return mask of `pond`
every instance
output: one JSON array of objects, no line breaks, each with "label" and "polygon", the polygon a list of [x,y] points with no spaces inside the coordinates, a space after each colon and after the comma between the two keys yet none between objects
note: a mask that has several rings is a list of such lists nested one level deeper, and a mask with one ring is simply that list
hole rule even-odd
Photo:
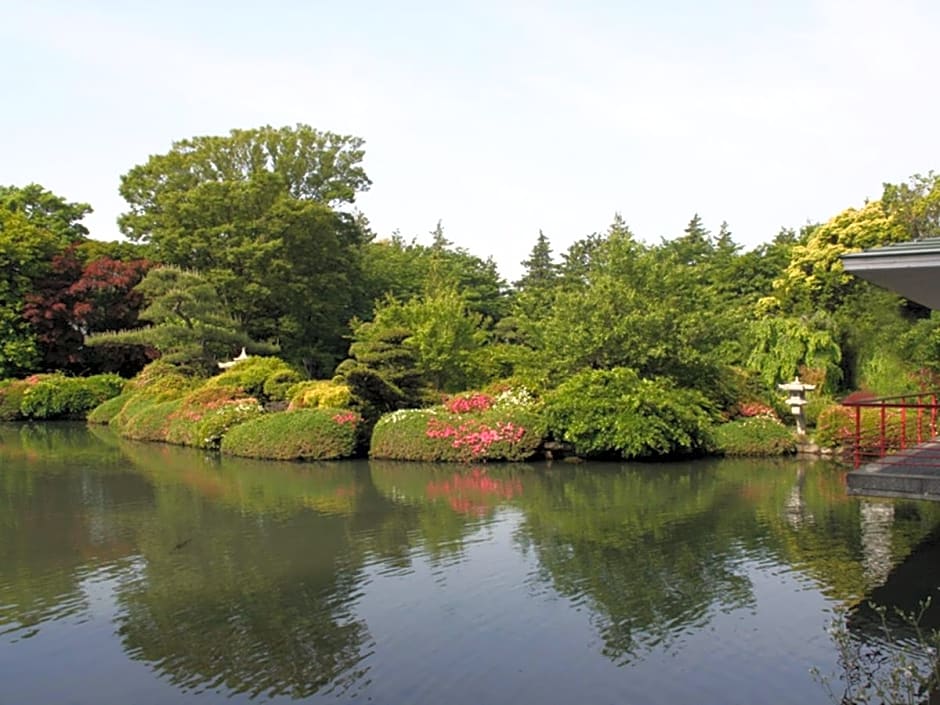
[{"label": "pond", "polygon": [[908,607],[931,589],[940,541],[940,505],[847,498],[840,469],[820,461],[717,460],[656,464],[552,464],[465,466],[356,461],[304,465],[225,459],[178,447],[125,442],[106,431],[73,424],[0,426],[0,703],[95,704],[137,703],[355,702],[466,705],[505,703],[824,703],[830,700],[809,669],[837,672],[836,650],[826,630],[835,613],[878,595]]}]

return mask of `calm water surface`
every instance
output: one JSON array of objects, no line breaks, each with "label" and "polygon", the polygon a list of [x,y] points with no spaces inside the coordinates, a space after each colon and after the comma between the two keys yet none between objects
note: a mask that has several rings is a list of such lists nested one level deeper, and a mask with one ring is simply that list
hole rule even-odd
[{"label": "calm water surface", "polygon": [[0,703],[124,704],[128,703],[359,702],[457,705],[583,703],[828,703],[808,669],[838,670],[827,627],[835,610],[849,608],[851,629],[863,634],[867,623],[856,606],[871,598],[909,608],[939,585],[940,506],[922,503],[862,501],[845,497],[842,474],[824,462],[732,460],[650,465],[591,464],[464,467],[364,461],[299,465],[220,459],[187,449],[125,442],[102,430],[68,425],[0,426]]}]

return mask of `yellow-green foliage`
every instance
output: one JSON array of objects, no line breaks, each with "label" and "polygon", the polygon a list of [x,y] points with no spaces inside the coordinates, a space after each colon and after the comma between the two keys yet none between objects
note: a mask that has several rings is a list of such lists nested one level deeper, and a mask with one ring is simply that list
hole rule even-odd
[{"label": "yellow-green foliage", "polygon": [[189,373],[177,366],[162,360],[156,360],[145,367],[127,386],[129,392],[143,393],[157,399],[166,400],[179,398],[197,386],[201,381],[199,377]]},{"label": "yellow-green foliage", "polygon": [[23,397],[30,385],[28,380],[7,379],[0,381],[0,421],[10,421],[22,418],[20,407]]},{"label": "yellow-green foliage", "polygon": [[347,408],[351,401],[350,388],[344,383],[327,380],[310,380],[293,385],[289,391],[290,409],[317,408]]},{"label": "yellow-green foliage", "polygon": [[148,397],[137,399],[137,403],[129,403],[122,409],[122,413],[132,410],[126,415],[120,430],[121,435],[134,440],[157,441],[166,441],[169,430],[171,419],[178,410],[181,404],[181,400],[157,401]]},{"label": "yellow-green foliage", "polygon": [[92,424],[108,424],[113,417],[117,415],[132,396],[130,393],[123,393],[119,395],[103,402],[96,407],[87,415],[86,420]]},{"label": "yellow-green foliage", "polygon": [[20,412],[26,418],[44,420],[83,417],[90,411],[104,401],[120,394],[125,381],[116,374],[104,374],[83,378],[54,374],[46,377],[27,387],[21,399]]},{"label": "yellow-green foliage", "polygon": [[[120,435],[131,438],[146,436],[145,440],[165,440],[170,418],[165,419],[165,428],[161,425],[159,433],[154,431],[156,420],[152,409],[164,402],[177,401],[199,384],[199,378],[188,375],[180,368],[160,359],[146,366],[133,380],[126,384],[125,392],[126,398],[124,403],[115,413],[111,414],[107,424]],[[132,427],[143,419],[149,429],[136,432]],[[110,413],[111,409],[105,409],[99,415],[103,418]],[[170,407],[160,406],[161,411],[166,411]],[[147,413],[139,419],[135,418],[143,412]],[[98,417],[97,408],[93,413]]]},{"label": "yellow-green foliage", "polygon": [[246,395],[264,401],[283,401],[287,399],[288,390],[298,382],[302,380],[302,376],[287,363],[275,357],[251,356],[218,375],[211,378],[204,384],[206,388],[225,388],[237,390]]},{"label": "yellow-green foliage", "polygon": [[792,431],[776,419],[765,417],[753,417],[740,419],[716,426],[713,432],[713,438],[717,452],[731,456],[765,456],[780,455],[794,452],[796,448]]},{"label": "yellow-green foliage", "polygon": [[303,460],[332,459],[352,456],[356,450],[358,430],[362,418],[354,412],[341,409],[318,409],[297,410],[271,414],[245,422],[233,428],[222,438],[221,449],[223,453],[246,457],[285,460]]}]

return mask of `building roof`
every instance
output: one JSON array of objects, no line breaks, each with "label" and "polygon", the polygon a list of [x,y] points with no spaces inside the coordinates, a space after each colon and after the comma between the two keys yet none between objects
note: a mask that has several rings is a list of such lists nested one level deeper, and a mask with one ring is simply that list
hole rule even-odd
[{"label": "building roof", "polygon": [[918,240],[893,244],[841,256],[845,270],[872,283],[890,290],[910,300],[931,308],[940,310],[940,238],[926,238]]}]

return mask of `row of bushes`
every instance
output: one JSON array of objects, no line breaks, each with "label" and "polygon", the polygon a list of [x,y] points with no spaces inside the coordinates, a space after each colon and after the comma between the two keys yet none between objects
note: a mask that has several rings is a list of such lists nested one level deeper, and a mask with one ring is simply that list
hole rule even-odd
[{"label": "row of bushes", "polygon": [[[405,460],[450,461],[523,460],[533,456],[547,437],[568,444],[578,456],[632,458],[719,453],[730,455],[773,455],[794,451],[793,436],[768,407],[759,404],[743,405],[736,413],[748,417],[722,424],[703,396],[664,379],[641,379],[634,371],[622,368],[604,371],[586,371],[572,377],[540,400],[508,388],[459,395],[429,409],[400,410],[383,416],[374,427],[369,445],[372,457]],[[353,400],[347,385],[330,381],[303,381],[295,370],[276,358],[253,357],[207,380],[160,360],[150,365],[128,384],[112,374],[83,379],[51,375],[0,384],[0,410],[9,418],[75,418],[93,408],[87,419],[92,423],[107,423],[123,437],[205,448],[248,457],[287,459],[346,458],[364,446],[362,418],[349,408]],[[822,435],[826,430],[826,412],[822,413]]]},{"label": "row of bushes", "polygon": [[313,402],[302,398],[294,410],[272,412],[265,409],[286,407],[293,397],[309,391],[297,372],[276,358],[252,357],[207,380],[191,376],[172,365],[159,361],[148,366],[127,387],[125,392],[95,408],[87,417],[90,423],[107,424],[122,436],[134,440],[159,441],[214,450],[241,456],[282,459],[320,459],[350,457],[356,452],[361,419],[358,414],[344,409],[316,408],[302,409],[303,404]]},{"label": "row of bushes", "polygon": [[66,376],[61,374],[33,375],[25,380],[0,380],[0,420],[8,421],[24,419],[40,420],[79,419],[103,402],[120,394],[126,381],[114,374],[103,374],[83,378]]}]

